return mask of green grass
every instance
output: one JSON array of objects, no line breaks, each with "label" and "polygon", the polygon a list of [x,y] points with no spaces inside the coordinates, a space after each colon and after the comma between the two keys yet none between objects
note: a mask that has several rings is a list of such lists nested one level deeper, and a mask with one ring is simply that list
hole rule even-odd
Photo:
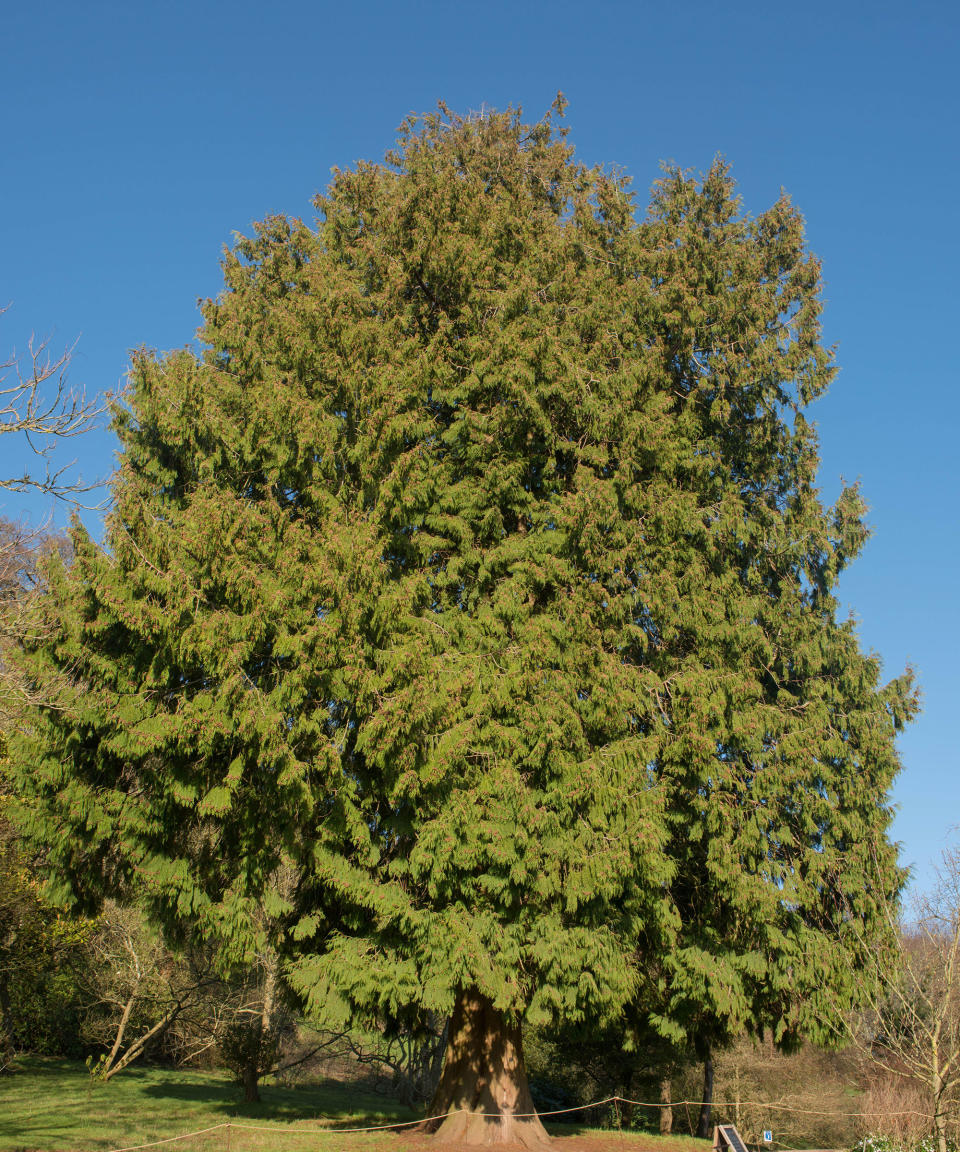
[{"label": "green grass", "polygon": [[[261,1090],[263,1100],[258,1104],[244,1104],[241,1089],[225,1075],[190,1070],[132,1067],[105,1084],[93,1082],[82,1064],[67,1061],[27,1060],[11,1075],[0,1076],[0,1151],[95,1152],[148,1142],[230,1122],[262,1126],[272,1130],[266,1133],[230,1130],[230,1152],[243,1152],[251,1147],[303,1152],[307,1141],[284,1136],[301,1128],[314,1133],[328,1123],[343,1126],[409,1121],[414,1114],[394,1101],[335,1082],[292,1088],[267,1083]],[[226,1128],[207,1136],[166,1146],[173,1152],[227,1150]],[[320,1152],[333,1151],[332,1137],[314,1137],[309,1144]]]},{"label": "green grass", "polygon": [[[416,1115],[398,1103],[334,1080],[290,1088],[266,1082],[260,1104],[244,1104],[241,1089],[224,1074],[133,1066],[106,1084],[92,1081],[82,1063],[53,1060],[22,1060],[14,1074],[0,1076],[0,1152],[104,1152],[165,1140],[157,1152],[424,1152],[425,1138],[388,1132],[340,1134],[325,1129],[408,1122]],[[629,1146],[629,1152],[703,1152],[706,1143],[687,1137],[659,1137],[590,1128],[584,1125],[547,1123],[552,1136],[570,1137],[578,1152],[616,1152]]]}]

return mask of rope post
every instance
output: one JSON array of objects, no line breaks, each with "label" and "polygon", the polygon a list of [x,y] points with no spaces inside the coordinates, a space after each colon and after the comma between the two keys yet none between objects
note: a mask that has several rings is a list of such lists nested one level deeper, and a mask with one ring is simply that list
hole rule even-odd
[{"label": "rope post", "polygon": [[231,1135],[232,1123],[227,1121],[226,1130],[226,1152],[230,1152],[231,1140]]}]

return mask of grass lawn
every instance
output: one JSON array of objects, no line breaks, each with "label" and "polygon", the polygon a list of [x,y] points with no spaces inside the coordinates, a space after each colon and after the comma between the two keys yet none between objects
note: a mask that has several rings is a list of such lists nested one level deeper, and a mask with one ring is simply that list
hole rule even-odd
[{"label": "grass lawn", "polygon": [[[82,1063],[53,1060],[23,1060],[13,1074],[0,1077],[0,1152],[102,1152],[161,1141],[164,1152],[351,1152],[428,1152],[431,1138],[401,1131],[341,1134],[323,1129],[409,1122],[416,1114],[395,1102],[334,1081],[288,1088],[268,1083],[261,1088],[263,1099],[258,1105],[243,1104],[241,1089],[223,1074],[177,1069],[131,1067],[107,1084],[92,1082]],[[548,1124],[561,1152],[703,1152],[707,1144],[687,1137],[663,1138],[591,1129],[574,1125]]]},{"label": "grass lawn", "polygon": [[[92,1152],[154,1141],[230,1121],[268,1127],[272,1133],[230,1133],[231,1152],[242,1152],[245,1147],[272,1148],[303,1152],[304,1140],[275,1135],[299,1127],[314,1131],[325,1123],[341,1126],[408,1121],[415,1115],[398,1103],[331,1080],[319,1085],[290,1088],[269,1084],[263,1087],[261,1104],[243,1104],[242,1091],[227,1075],[179,1069],[132,1067],[105,1084],[92,1082],[83,1063],[52,1060],[27,1060],[18,1062],[18,1071],[0,1078],[0,1152],[29,1149],[56,1152]],[[226,1148],[226,1128],[202,1138],[166,1146],[178,1152]],[[313,1143],[326,1150],[330,1137],[319,1137]]]}]

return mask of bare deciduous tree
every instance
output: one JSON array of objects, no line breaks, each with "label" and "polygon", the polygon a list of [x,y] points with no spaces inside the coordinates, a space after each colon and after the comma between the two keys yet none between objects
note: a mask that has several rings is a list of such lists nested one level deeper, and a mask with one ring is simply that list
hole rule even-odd
[{"label": "bare deciduous tree", "polygon": [[89,942],[88,1002],[83,1029],[84,1039],[110,1046],[90,1068],[92,1076],[108,1081],[156,1044],[182,1015],[199,1004],[206,989],[215,982],[205,973],[196,971],[195,966],[173,956],[139,910],[107,901],[98,925]]},{"label": "bare deciduous tree", "polygon": [[[25,440],[30,450],[44,465],[39,475],[27,468],[20,475],[8,476],[0,474],[0,489],[13,492],[39,491],[58,498],[73,501],[98,485],[70,477],[71,464],[51,467],[50,454],[58,443],[81,435],[91,429],[106,409],[105,398],[98,396],[88,397],[83,390],[74,390],[67,382],[67,371],[74,350],[71,346],[57,356],[51,351],[49,339],[38,339],[31,336],[24,356],[13,353],[0,364],[0,435],[15,435]],[[7,308],[0,308],[1,316]]]},{"label": "bare deciduous tree", "polygon": [[[68,385],[67,374],[73,351],[71,346],[58,355],[52,353],[49,339],[30,338],[24,356],[13,352],[0,363],[0,435],[5,450],[13,443],[26,445],[27,455],[35,464],[9,474],[11,465],[0,466],[0,493],[40,493],[73,504],[80,504],[83,496],[97,487],[97,482],[85,482],[73,473],[72,464],[53,465],[52,458],[56,446],[92,430],[107,408],[107,398],[99,395],[92,398]],[[37,560],[46,548],[68,548],[65,539],[53,536],[44,527],[5,517],[0,517],[0,730],[8,730],[32,699],[27,685],[15,672],[9,655],[19,640],[31,598],[38,586]],[[12,458],[9,450],[2,452],[5,463]],[[0,317],[8,309],[0,307]]]},{"label": "bare deciduous tree", "polygon": [[[20,857],[16,835],[2,805],[8,791],[5,768],[6,736],[23,720],[34,697],[30,684],[17,670],[13,656],[27,626],[30,604],[42,584],[38,562],[45,551],[69,551],[69,541],[23,521],[0,516],[0,820],[3,844],[0,853],[0,883],[8,908],[0,908],[3,929],[0,945],[0,1050],[13,1051],[11,982],[34,968],[39,978],[47,971],[40,962],[39,952],[51,953],[55,945],[74,942],[75,933],[58,933],[50,929],[50,916],[34,886],[22,880],[25,864]],[[0,493],[37,492],[75,504],[96,486],[73,476],[72,465],[54,466],[51,459],[56,445],[91,430],[106,408],[106,398],[89,396],[70,387],[66,378],[73,348],[53,355],[49,341],[30,338],[25,356],[14,353],[0,363],[0,431],[3,462],[0,466]],[[11,475],[11,444],[26,444],[27,458],[35,464]]]},{"label": "bare deciduous tree", "polygon": [[923,1093],[939,1152],[947,1152],[949,1129],[955,1123],[960,1096],[960,848],[944,853],[933,892],[915,899],[911,921],[900,923],[894,910],[889,910],[893,955],[877,955],[877,989],[868,1019],[854,1029],[857,1040],[867,1049],[875,1065],[891,1077],[915,1084]]},{"label": "bare deciduous tree", "polygon": [[42,587],[40,562],[43,556],[55,551],[67,560],[72,549],[67,536],[48,533],[43,529],[0,516],[0,734],[11,731],[23,718],[24,710],[36,701],[34,690],[27,680],[19,674],[14,659],[14,653],[28,626],[31,603]]}]

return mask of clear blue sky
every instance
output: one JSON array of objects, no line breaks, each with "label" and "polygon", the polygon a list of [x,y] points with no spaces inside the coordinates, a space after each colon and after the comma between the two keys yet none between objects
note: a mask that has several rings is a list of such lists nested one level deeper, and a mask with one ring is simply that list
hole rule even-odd
[{"label": "clear blue sky", "polygon": [[[835,497],[841,477],[863,480],[875,536],[841,585],[867,647],[879,653],[891,677],[909,662],[920,672],[926,710],[901,743],[904,770],[897,786],[895,834],[923,886],[931,863],[960,825],[960,780],[954,723],[960,712],[957,471],[954,448],[960,428],[960,382],[954,348],[960,310],[958,278],[960,5],[943,2],[623,2],[370,2],[356,6],[292,2],[34,2],[6,5],[2,24],[0,301],[14,306],[0,321],[0,353],[24,344],[29,332],[51,333],[60,346],[79,338],[71,379],[94,391],[121,384],[133,345],[173,348],[191,340],[198,321],[196,299],[219,291],[219,250],[254,220],[277,211],[311,217],[310,196],[328,183],[330,168],[381,157],[406,112],[430,110],[440,98],[461,111],[518,103],[536,120],[561,88],[568,97],[571,138],[582,160],[615,164],[632,174],[642,207],[662,159],[702,170],[718,152],[730,159],[748,210],[761,212],[785,187],[806,216],[810,246],[825,261],[826,339],[837,344],[842,371],[830,395],[812,410],[822,437],[824,495]],[[86,477],[109,472],[116,445],[106,431],[71,447]],[[0,513],[44,516],[46,505],[10,497]],[[13,446],[0,440],[5,475]]]}]

